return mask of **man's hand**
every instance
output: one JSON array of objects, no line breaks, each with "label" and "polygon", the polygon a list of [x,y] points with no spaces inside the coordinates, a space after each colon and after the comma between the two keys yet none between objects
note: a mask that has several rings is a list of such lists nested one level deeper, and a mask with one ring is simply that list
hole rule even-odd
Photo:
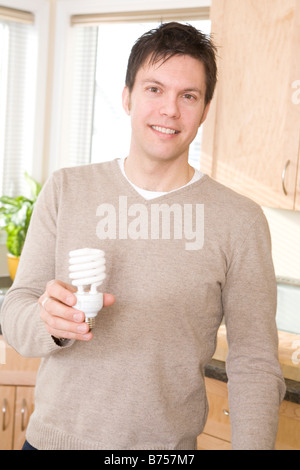
[{"label": "man's hand", "polygon": [[[74,339],[77,340],[88,341],[92,339],[93,335],[89,330],[89,326],[85,321],[85,317],[84,312],[72,308],[76,303],[76,298],[74,294],[77,290],[73,286],[57,280],[54,280],[47,283],[46,290],[39,299],[39,303],[41,308],[40,313],[40,317],[44,321],[48,333],[56,338]],[[109,294],[103,294],[103,307],[111,306],[115,301],[114,295]]]}]

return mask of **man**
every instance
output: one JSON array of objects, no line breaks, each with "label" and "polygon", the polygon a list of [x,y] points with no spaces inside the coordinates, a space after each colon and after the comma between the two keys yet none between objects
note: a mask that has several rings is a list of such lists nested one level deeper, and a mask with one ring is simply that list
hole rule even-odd
[{"label": "man", "polygon": [[[27,441],[36,449],[196,449],[196,437],[203,431],[208,411],[204,380],[204,368],[214,355],[217,332],[223,318],[227,326],[229,347],[227,366],[233,449],[270,449],[274,447],[279,407],[285,388],[277,357],[277,332],[275,323],[276,285],[270,250],[270,240],[267,223],[259,206],[191,168],[188,163],[189,146],[206,117],[216,81],[215,49],[210,40],[191,26],[168,23],[142,36],[133,47],[129,60],[123,99],[124,108],[131,120],[132,132],[130,151],[126,159],[57,171],[46,183],[35,210],[15,282],[6,298],[2,314],[2,326],[6,340],[23,355],[43,357],[37,380],[35,409],[27,429]],[[68,251],[84,247],[99,248],[105,251],[107,276],[102,286],[104,293],[104,307],[98,315],[95,328],[90,332],[83,313],[72,308],[75,304],[74,288],[69,284]]]}]

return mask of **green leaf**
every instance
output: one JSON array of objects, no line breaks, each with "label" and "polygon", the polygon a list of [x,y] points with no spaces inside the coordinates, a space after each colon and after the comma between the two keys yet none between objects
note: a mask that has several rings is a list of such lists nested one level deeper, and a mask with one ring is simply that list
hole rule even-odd
[{"label": "green leaf", "polygon": [[16,256],[20,256],[23,247],[36,199],[41,190],[41,185],[26,173],[25,172],[25,177],[28,184],[29,184],[32,195],[32,200],[22,195],[15,197],[4,196],[0,197],[0,202],[2,206],[0,209],[0,230],[5,230],[7,233],[7,248],[10,253]]},{"label": "green leaf", "polygon": [[32,196],[33,196],[34,201],[36,200],[41,190],[42,186],[26,172],[25,171],[25,176],[26,180],[30,187]]},{"label": "green leaf", "polygon": [[0,201],[2,204],[14,206],[19,206],[19,204],[16,198],[11,197],[7,196],[1,196],[0,199]]},{"label": "green leaf", "polygon": [[9,252],[15,256],[20,256],[24,243],[26,234],[25,233],[22,227],[15,227],[15,229],[10,231],[8,234],[7,239],[7,247]]}]

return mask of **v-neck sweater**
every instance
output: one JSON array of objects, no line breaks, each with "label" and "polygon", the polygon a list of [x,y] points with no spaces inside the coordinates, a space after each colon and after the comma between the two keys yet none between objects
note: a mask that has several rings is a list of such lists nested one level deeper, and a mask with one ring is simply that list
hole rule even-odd
[{"label": "v-neck sweater", "polygon": [[[161,196],[165,195],[169,192],[172,192],[170,191],[155,191],[147,190],[136,185],[128,178],[125,171],[125,167],[124,165],[125,159],[118,159],[119,166],[123,174],[128,181],[139,194],[145,199],[154,199]],[[191,180],[183,186],[179,188],[177,188],[171,191],[176,191],[199,180],[203,175],[204,174],[200,173],[197,169],[194,169],[194,174]]]},{"label": "v-neck sweater", "polygon": [[[1,322],[5,340],[24,356],[43,358],[36,380],[35,409],[30,419],[26,436],[31,445],[39,449],[196,449],[197,436],[203,431],[208,414],[204,370],[215,351],[218,328],[224,318],[227,329],[229,352],[226,363],[233,449],[273,449],[276,435],[279,405],[284,395],[285,387],[277,357],[276,300],[276,283],[271,255],[270,235],[264,214],[257,204],[225,187],[205,175],[199,181],[149,202],[138,194],[122,174],[116,161],[59,170],[52,175],[44,186],[36,204],[15,280],[5,299],[1,314]],[[40,318],[39,296],[44,292],[48,280],[59,279],[68,283],[68,251],[84,247],[99,248],[105,251],[107,276],[100,291],[115,294],[116,300],[114,306],[103,308],[98,315],[92,341],[69,341],[63,346],[56,345]]]}]

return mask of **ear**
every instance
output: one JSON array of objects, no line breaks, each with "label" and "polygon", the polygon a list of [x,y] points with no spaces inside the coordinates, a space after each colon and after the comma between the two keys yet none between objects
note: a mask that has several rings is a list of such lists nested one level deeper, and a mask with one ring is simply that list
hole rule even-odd
[{"label": "ear", "polygon": [[131,95],[128,86],[125,86],[122,93],[122,101],[123,107],[125,111],[129,116],[130,114],[130,97]]},{"label": "ear", "polygon": [[199,126],[200,127],[204,122],[206,118],[210,107],[211,101],[205,106],[205,108],[203,112]]}]

